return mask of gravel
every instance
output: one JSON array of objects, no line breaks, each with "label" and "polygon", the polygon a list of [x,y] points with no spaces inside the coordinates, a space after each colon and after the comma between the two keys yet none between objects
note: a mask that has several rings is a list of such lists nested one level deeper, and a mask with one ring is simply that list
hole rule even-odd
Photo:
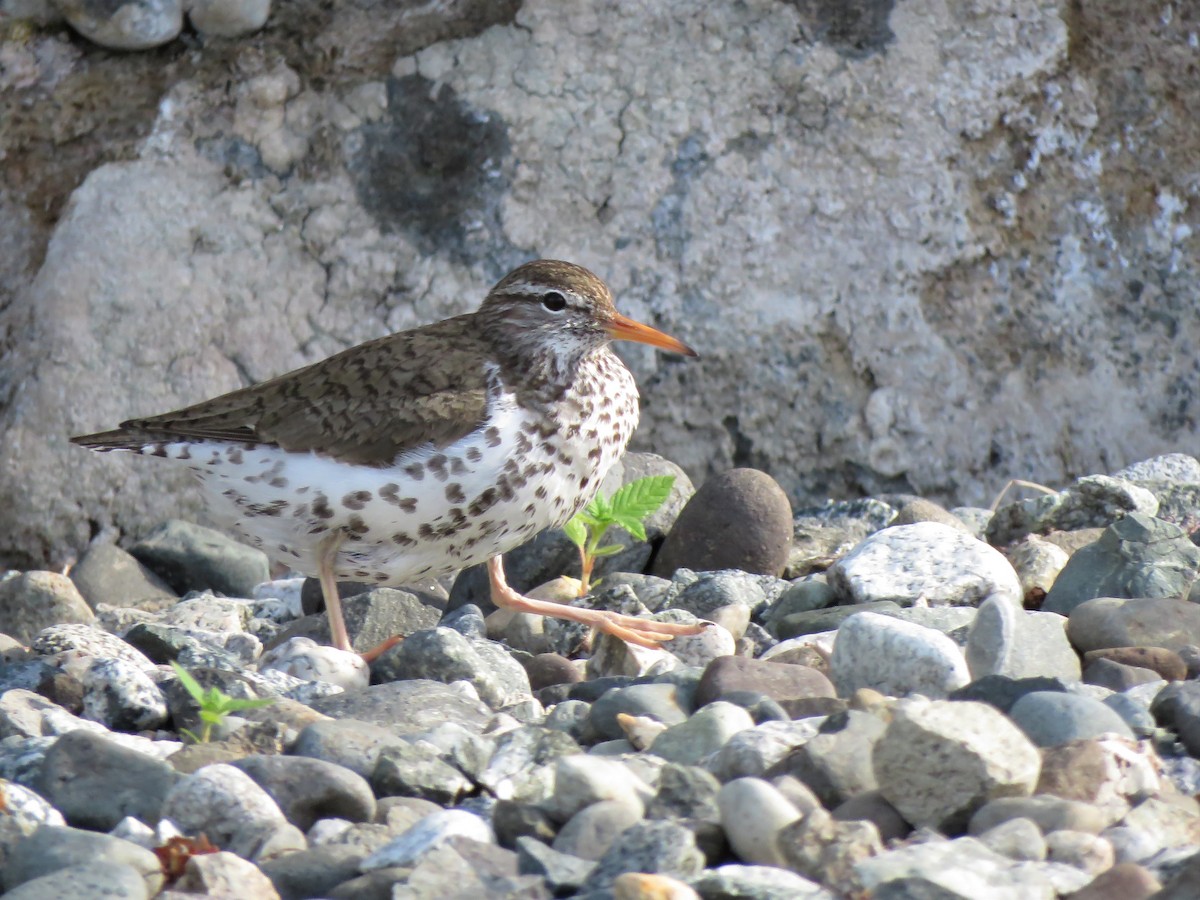
[{"label": "gravel", "polygon": [[[269,581],[256,556],[175,522],[129,554],[89,552],[82,606],[69,579],[31,571],[8,576],[0,602],[10,634],[0,676],[0,870],[10,896],[154,896],[166,882],[153,848],[170,845],[179,862],[175,890],[254,897],[495,895],[716,897],[961,896],[1098,896],[1192,882],[1200,836],[1200,692],[1196,678],[1200,617],[1167,577],[1192,577],[1197,559],[1177,527],[1152,517],[1144,494],[1193,477],[1200,463],[1176,456],[1111,477],[1080,479],[1069,498],[1005,509],[990,532],[1014,541],[1008,556],[968,533],[943,511],[904,497],[810,512],[800,525],[774,511],[770,553],[747,570],[660,565],[655,572],[609,572],[599,591],[611,607],[717,621],[706,640],[670,643],[645,655],[577,633],[543,635],[556,650],[531,652],[496,638],[469,604],[444,615],[429,592],[370,591],[348,599],[349,619],[383,639],[392,600],[408,637],[366,667],[320,644],[322,616],[302,617],[295,580]],[[703,486],[656,533],[684,563],[712,554],[729,527]],[[232,711],[198,747],[199,710],[167,664],[172,659],[232,697],[268,699],[267,707]],[[785,580],[780,542],[794,550],[818,528],[838,528],[848,539],[830,573]],[[1104,527],[1100,541],[1030,537],[1047,526]],[[621,552],[644,570],[654,556],[633,542]],[[180,592],[219,585],[234,596],[193,593],[176,600],[163,582]],[[200,834],[222,852],[187,856]],[[903,516],[858,514],[895,506]],[[767,475],[734,479],[753,488]]]}]

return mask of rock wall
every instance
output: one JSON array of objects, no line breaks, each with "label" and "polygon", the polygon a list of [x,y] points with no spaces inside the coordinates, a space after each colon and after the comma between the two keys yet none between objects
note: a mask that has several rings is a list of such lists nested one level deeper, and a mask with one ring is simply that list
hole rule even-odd
[{"label": "rock wall", "polygon": [[766,468],[797,500],[899,490],[956,502],[985,502],[1012,476],[1053,484],[1197,442],[1200,151],[1200,10],[1189,4],[983,0],[676,2],[528,0],[522,4],[282,4],[256,34],[223,40],[189,32],[154,51],[112,53],[75,38],[60,24],[19,23],[5,0],[0,55],[0,562],[61,564],[99,533],[139,534],[169,515],[199,515],[186,475],[149,460],[89,456],[65,438],[185,404],[287,370],[373,336],[470,309],[510,266],[538,255],[577,260],[609,279],[623,311],[664,328],[702,350],[697,363],[621,348],[643,387],[644,417],[635,445],[673,458],[697,480],[737,464]]}]

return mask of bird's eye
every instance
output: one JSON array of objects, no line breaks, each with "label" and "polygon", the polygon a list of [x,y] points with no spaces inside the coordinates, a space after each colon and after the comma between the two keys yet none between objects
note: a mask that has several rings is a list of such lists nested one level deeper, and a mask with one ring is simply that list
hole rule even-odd
[{"label": "bird's eye", "polygon": [[562,293],[555,291],[549,291],[543,295],[541,302],[546,309],[552,312],[559,312],[565,309],[567,305],[566,299]]}]

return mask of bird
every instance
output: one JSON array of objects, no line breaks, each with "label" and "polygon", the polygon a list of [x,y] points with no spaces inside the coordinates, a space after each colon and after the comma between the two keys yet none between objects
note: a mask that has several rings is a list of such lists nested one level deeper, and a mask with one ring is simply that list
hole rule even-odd
[{"label": "bird", "polygon": [[338,580],[396,587],[486,562],[491,598],[498,607],[576,621],[644,648],[705,627],[670,623],[527,598],[507,585],[501,556],[546,529],[562,526],[593,499],[605,475],[623,454],[639,420],[639,394],[633,375],[611,348],[613,340],[638,342],[687,357],[698,355],[686,343],[619,313],[607,284],[583,266],[544,258],[519,266],[494,285],[476,311],[377,338],[281,376],[167,413],[124,421],[116,429],[69,438],[75,444],[97,451],[127,451],[187,465],[206,489],[211,517],[277,562],[320,581],[334,647],[351,651],[337,586]]}]

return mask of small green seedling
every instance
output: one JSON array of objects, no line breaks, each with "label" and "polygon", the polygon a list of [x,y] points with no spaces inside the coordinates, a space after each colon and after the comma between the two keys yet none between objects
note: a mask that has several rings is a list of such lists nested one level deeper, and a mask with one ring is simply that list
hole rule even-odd
[{"label": "small green seedling", "polygon": [[622,528],[638,540],[647,540],[643,520],[657,510],[669,497],[674,481],[674,475],[644,477],[623,486],[610,497],[598,495],[584,509],[563,526],[567,536],[579,549],[581,560],[581,580],[579,597],[589,593],[592,572],[597,559],[620,552],[623,548],[616,544],[601,545],[601,541],[608,528],[615,525]]},{"label": "small green seedling", "polygon": [[194,743],[206,743],[211,739],[213,727],[221,724],[228,714],[244,710],[264,707],[273,703],[274,699],[240,699],[229,696],[216,687],[204,689],[191,674],[176,662],[172,661],[171,665],[183,686],[199,706],[199,714],[203,724],[199,736],[186,729],[181,729],[180,733],[187,737]]}]

